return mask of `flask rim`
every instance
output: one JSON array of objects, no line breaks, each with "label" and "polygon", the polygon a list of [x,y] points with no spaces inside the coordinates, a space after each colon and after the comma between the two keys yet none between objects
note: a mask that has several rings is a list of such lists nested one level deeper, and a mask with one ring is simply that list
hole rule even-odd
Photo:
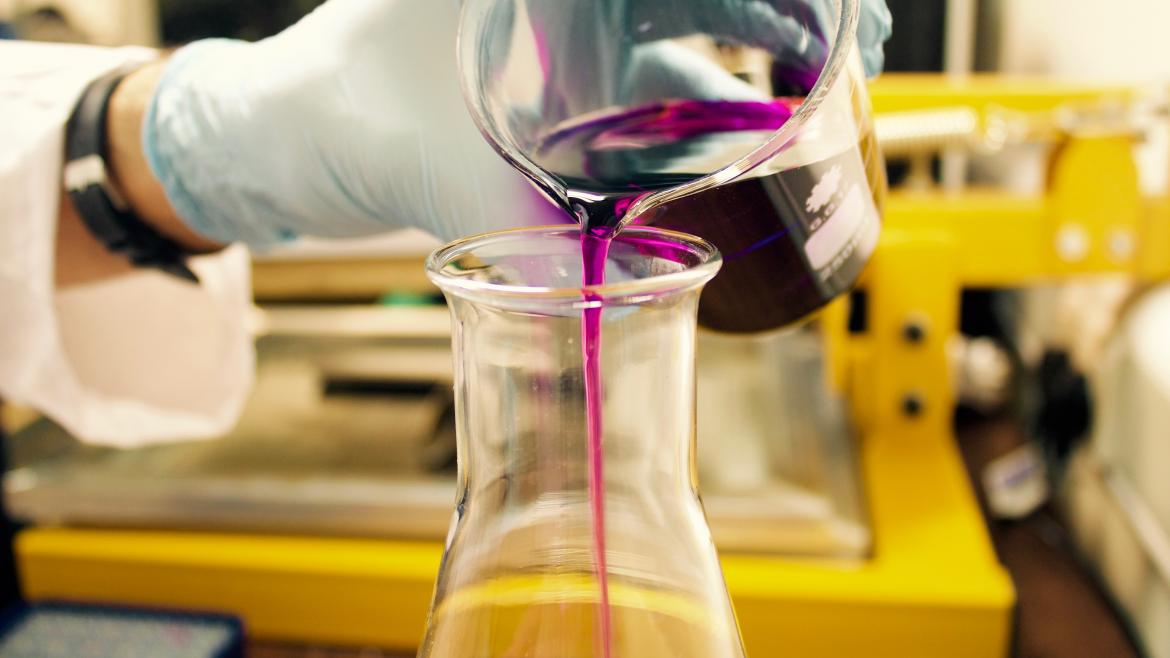
[{"label": "flask rim", "polygon": [[620,282],[589,286],[561,287],[489,282],[451,273],[449,266],[460,258],[474,255],[476,251],[514,241],[518,244],[535,237],[546,238],[562,237],[580,239],[581,231],[577,225],[553,225],[511,229],[475,235],[457,240],[435,250],[426,260],[427,277],[446,294],[474,300],[499,303],[508,301],[579,309],[640,304],[672,294],[699,288],[715,276],[722,264],[722,256],[716,247],[704,239],[688,234],[655,227],[631,227],[620,231],[614,240],[623,243],[652,243],[659,248],[665,245],[687,259],[684,269]]}]

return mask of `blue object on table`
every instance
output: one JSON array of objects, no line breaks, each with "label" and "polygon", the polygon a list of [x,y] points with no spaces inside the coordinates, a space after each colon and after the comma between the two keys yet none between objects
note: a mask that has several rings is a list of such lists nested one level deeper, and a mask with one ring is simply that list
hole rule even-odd
[{"label": "blue object on table", "polygon": [[224,615],[162,611],[57,603],[44,603],[20,608],[7,614],[0,622],[0,658],[243,658],[243,627],[237,618]]}]

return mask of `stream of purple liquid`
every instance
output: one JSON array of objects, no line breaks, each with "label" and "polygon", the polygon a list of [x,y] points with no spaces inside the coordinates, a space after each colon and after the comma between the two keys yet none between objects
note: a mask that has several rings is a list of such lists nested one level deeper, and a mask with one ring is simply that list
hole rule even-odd
[{"label": "stream of purple liquid", "polygon": [[589,290],[604,283],[604,276],[611,238],[608,234],[597,236],[583,230],[581,237],[584,297],[587,306],[582,313],[582,346],[588,446],[589,494],[593,531],[594,566],[600,594],[595,645],[601,645],[604,658],[610,658],[612,650],[611,614],[609,600],[605,538],[602,404],[600,352],[601,338],[602,298]]}]

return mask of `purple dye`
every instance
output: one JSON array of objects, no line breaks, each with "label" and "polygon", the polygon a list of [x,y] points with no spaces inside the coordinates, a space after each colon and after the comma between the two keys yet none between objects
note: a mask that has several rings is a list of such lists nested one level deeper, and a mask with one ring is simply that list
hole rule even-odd
[{"label": "purple dye", "polygon": [[[826,153],[816,161],[743,179],[659,207],[633,219],[631,223],[658,226],[700,236],[714,243],[725,256],[721,273],[705,288],[699,312],[700,325],[726,332],[755,332],[779,328],[807,316],[852,287],[874,249],[880,223],[878,211],[886,190],[884,166],[871,130],[861,133],[859,148]],[[534,162],[565,185],[571,209],[587,231],[614,229],[634,201],[652,192],[689,182],[752,150],[792,117],[801,100],[785,97],[772,102],[682,101],[662,102],[572,124],[552,132],[535,153]]]},{"label": "purple dye", "polygon": [[581,238],[584,296],[587,306],[583,311],[582,326],[582,346],[588,447],[589,495],[593,529],[594,566],[600,593],[595,643],[603,648],[602,653],[606,658],[610,658],[612,647],[611,614],[609,603],[605,534],[602,408],[603,393],[601,389],[600,366],[602,299],[590,290],[594,287],[603,285],[606,264],[611,238],[608,234],[599,235],[583,232]]}]

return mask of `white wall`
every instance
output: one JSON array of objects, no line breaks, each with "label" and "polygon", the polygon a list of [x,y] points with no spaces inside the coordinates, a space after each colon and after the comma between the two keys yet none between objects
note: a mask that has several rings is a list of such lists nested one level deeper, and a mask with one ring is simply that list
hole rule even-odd
[{"label": "white wall", "polygon": [[1170,0],[1110,0],[1103,2],[1092,0],[998,0],[1002,21],[1000,60],[1002,71],[1021,73],[1046,73],[1080,78],[1120,80],[1135,82],[1170,82]]},{"label": "white wall", "polygon": [[102,45],[158,45],[157,0],[0,0],[0,17],[11,17],[18,13],[50,6],[58,9],[74,26],[80,30],[94,43]]}]

